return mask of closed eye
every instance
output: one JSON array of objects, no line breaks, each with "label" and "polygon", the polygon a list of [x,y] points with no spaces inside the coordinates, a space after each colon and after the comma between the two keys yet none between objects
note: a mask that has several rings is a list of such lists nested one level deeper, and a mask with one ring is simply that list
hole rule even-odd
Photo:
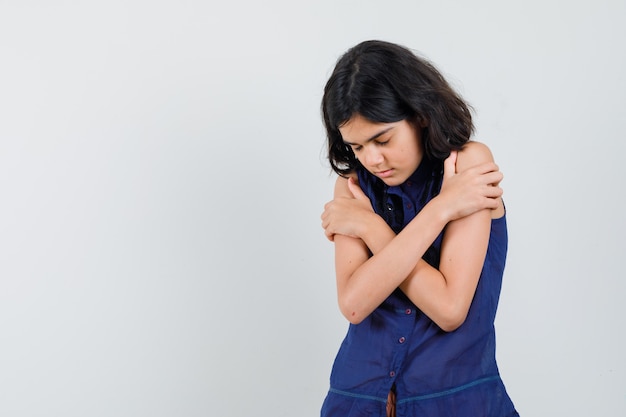
[{"label": "closed eye", "polygon": [[[363,146],[361,145],[351,145],[351,147],[352,151],[356,153],[361,151],[363,148]],[[385,140],[387,141],[375,141],[375,143],[379,146],[384,146],[388,144],[390,140]]]}]

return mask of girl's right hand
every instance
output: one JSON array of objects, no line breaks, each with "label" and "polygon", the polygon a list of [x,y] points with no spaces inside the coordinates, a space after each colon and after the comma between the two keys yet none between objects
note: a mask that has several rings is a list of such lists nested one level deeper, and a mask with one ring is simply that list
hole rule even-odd
[{"label": "girl's right hand", "polygon": [[448,221],[456,220],[470,215],[484,209],[497,209],[500,204],[499,200],[503,193],[502,189],[499,184],[503,178],[503,174],[499,170],[498,166],[493,162],[486,162],[467,169],[459,173],[456,172],[458,151],[452,151],[450,155],[444,162],[444,171],[442,188],[437,198],[442,201]]},{"label": "girl's right hand", "polygon": [[347,184],[347,189],[340,187],[341,189],[332,201],[328,202],[324,207],[324,211],[321,216],[322,224],[327,238],[333,242],[335,234],[339,234],[351,237],[360,238],[363,228],[370,220],[372,215],[375,215],[369,199],[364,193],[354,178],[350,178],[346,180],[338,179],[338,184]]}]

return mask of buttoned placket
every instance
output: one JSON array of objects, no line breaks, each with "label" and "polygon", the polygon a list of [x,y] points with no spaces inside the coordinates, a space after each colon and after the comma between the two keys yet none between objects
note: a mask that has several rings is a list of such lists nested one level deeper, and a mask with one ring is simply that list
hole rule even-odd
[{"label": "buttoned placket", "polygon": [[391,380],[392,385],[398,374],[398,372],[403,366],[408,350],[408,337],[413,326],[415,315],[416,313],[414,307],[408,306],[403,310],[398,310],[397,313],[401,318],[400,322],[402,323],[399,333],[395,335],[396,339],[392,342],[396,345],[395,352],[388,375]]}]

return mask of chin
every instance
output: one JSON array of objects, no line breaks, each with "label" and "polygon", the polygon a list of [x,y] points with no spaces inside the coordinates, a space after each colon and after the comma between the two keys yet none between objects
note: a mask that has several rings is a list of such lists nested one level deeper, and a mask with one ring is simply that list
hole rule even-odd
[{"label": "chin", "polygon": [[380,179],[388,186],[398,186],[405,182],[406,180],[407,179],[400,180],[402,179],[392,178],[389,178],[385,179]]}]

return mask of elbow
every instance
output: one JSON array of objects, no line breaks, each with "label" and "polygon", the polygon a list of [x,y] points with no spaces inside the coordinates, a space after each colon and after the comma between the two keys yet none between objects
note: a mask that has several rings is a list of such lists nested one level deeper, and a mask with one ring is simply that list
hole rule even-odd
[{"label": "elbow", "polygon": [[362,322],[366,318],[368,314],[361,309],[355,301],[351,301],[349,297],[344,297],[339,300],[339,307],[341,312],[346,319],[352,324],[358,324]]},{"label": "elbow", "polygon": [[443,320],[437,323],[438,325],[443,331],[448,333],[456,330],[463,324],[464,320],[465,319],[459,320],[449,319],[447,320]]},{"label": "elbow", "polygon": [[468,311],[467,309],[461,308],[455,306],[451,306],[451,307],[442,312],[435,322],[444,332],[452,332],[458,329],[465,321],[467,317]]},{"label": "elbow", "polygon": [[364,317],[359,316],[355,316],[351,315],[356,313],[353,312],[349,315],[348,315],[344,313],[344,317],[352,324],[357,325],[361,323],[363,321]]}]

